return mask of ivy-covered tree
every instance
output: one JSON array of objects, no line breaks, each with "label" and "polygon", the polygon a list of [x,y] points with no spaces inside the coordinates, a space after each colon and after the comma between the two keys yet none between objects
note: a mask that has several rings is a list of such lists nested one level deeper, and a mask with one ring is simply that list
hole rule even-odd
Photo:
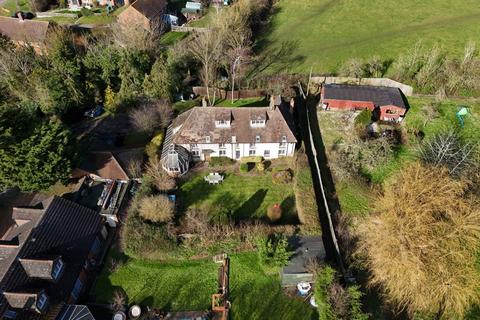
[{"label": "ivy-covered tree", "polygon": [[151,98],[158,99],[166,99],[172,102],[172,97],[174,89],[174,79],[171,72],[170,67],[166,59],[161,55],[155,62],[152,67],[150,74],[145,76],[143,85],[145,94]]},{"label": "ivy-covered tree", "polygon": [[63,127],[61,123],[56,121],[41,121],[34,115],[30,114],[21,107],[4,106],[0,108],[0,187],[8,187],[19,186],[23,191],[40,190],[47,188],[58,181],[65,181],[71,173],[75,152],[72,139],[69,131]]},{"label": "ivy-covered tree", "polygon": [[150,70],[151,64],[150,58],[147,53],[139,50],[123,51],[120,61],[120,66],[119,75],[121,82],[119,93],[119,97],[123,103],[130,103],[143,95],[143,84],[145,76]]}]

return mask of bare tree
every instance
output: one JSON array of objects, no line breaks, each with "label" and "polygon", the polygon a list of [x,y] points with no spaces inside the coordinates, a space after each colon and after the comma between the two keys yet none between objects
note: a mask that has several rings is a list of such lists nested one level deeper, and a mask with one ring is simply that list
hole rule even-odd
[{"label": "bare tree", "polygon": [[202,66],[201,77],[206,87],[208,101],[210,105],[214,105],[215,101],[215,94],[216,90],[215,89],[213,99],[211,99],[210,88],[216,81],[218,69],[220,65],[221,54],[223,53],[224,41],[223,34],[217,32],[218,30],[214,28],[208,28],[203,31],[194,33],[191,37],[187,48],[194,58],[200,62]]},{"label": "bare tree", "polygon": [[226,38],[226,45],[227,47],[226,56],[228,59],[228,67],[231,79],[231,98],[233,104],[234,98],[235,82],[236,78],[241,74],[241,68],[242,66],[251,62],[252,49],[251,47],[250,32],[245,28],[237,30],[229,30],[228,35]]},{"label": "bare tree", "polygon": [[453,179],[446,168],[428,167],[416,163],[406,168],[386,183],[383,196],[376,201],[375,214],[366,217],[356,229],[359,240],[359,245],[356,252],[370,272],[370,285],[380,287],[389,301],[395,304],[401,309],[405,308],[412,313],[417,312],[436,314],[436,319],[440,319],[445,313],[451,318],[460,318],[471,304],[480,300],[480,276],[477,269],[477,251],[480,238],[480,213],[477,203],[467,196],[469,184],[464,180]]},{"label": "bare tree", "polygon": [[176,187],[175,179],[169,176],[165,171],[162,166],[159,156],[150,158],[146,166],[145,174],[150,177],[153,178],[155,186],[159,191],[167,191],[172,189]]},{"label": "bare tree", "polygon": [[420,151],[422,160],[426,163],[436,166],[445,166],[452,175],[456,175],[474,165],[475,158],[474,157],[475,146],[470,143],[463,142],[458,133],[452,130],[451,130],[434,135],[434,137],[423,143],[422,147]]},{"label": "bare tree", "polygon": [[159,100],[155,101],[149,101],[143,104],[138,108],[133,110],[130,114],[130,118],[133,124],[136,128],[145,132],[151,134],[156,130],[160,128],[165,128],[169,124],[171,120],[173,115],[173,111],[171,107],[166,100]]}]

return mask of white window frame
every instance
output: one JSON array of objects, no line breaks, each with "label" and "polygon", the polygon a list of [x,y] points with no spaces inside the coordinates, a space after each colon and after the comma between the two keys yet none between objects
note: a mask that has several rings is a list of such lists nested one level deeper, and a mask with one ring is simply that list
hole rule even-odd
[{"label": "white window frame", "polygon": [[256,147],[255,143],[250,143],[249,146],[250,149],[255,149]]},{"label": "white window frame", "polygon": [[222,156],[226,156],[226,150],[225,149],[221,149],[220,151],[219,149],[219,155]]},{"label": "white window frame", "polygon": [[226,144],[222,143],[220,145],[219,143],[219,148],[222,149],[226,149],[227,148]]},{"label": "white window frame", "polygon": [[260,135],[256,135],[255,139],[255,143],[260,143],[261,141],[261,136]]},{"label": "white window frame", "polygon": [[234,143],[238,142],[236,140],[236,136],[232,136],[231,138],[231,142]]},{"label": "white window frame", "polygon": [[38,310],[44,310],[45,307],[47,303],[48,299],[45,293],[41,293],[38,298],[37,303],[36,301],[36,306]]},{"label": "white window frame", "polygon": [[280,147],[286,147],[287,142],[287,138],[284,134],[284,136],[282,136],[281,140]]},{"label": "white window frame", "polygon": [[54,266],[53,270],[52,271],[52,278],[56,281],[62,272],[64,267],[64,263],[62,259],[58,259]]},{"label": "white window frame", "polygon": [[211,141],[210,136],[206,136],[205,139],[206,143],[211,143]]},{"label": "white window frame", "polygon": [[279,149],[278,154],[280,156],[286,156],[286,149]]},{"label": "white window frame", "polygon": [[256,156],[256,150],[254,149],[250,149],[249,152],[249,156]]},{"label": "white window frame", "polygon": [[264,127],[265,125],[265,120],[251,120],[250,123],[251,127]]},{"label": "white window frame", "polygon": [[230,121],[226,120],[219,120],[215,121],[215,123],[216,127],[221,128],[226,128],[230,127]]},{"label": "white window frame", "polygon": [[264,157],[266,158],[270,158],[271,157],[271,153],[270,150],[266,149],[265,151],[264,149]]}]

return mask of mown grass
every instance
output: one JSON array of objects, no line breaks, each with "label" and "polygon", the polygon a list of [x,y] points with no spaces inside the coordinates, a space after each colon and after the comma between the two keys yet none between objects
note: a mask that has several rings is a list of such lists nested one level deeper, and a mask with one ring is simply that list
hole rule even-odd
[{"label": "mown grass", "polygon": [[[298,222],[295,206],[295,198],[293,190],[293,183],[285,184],[275,184],[272,179],[272,172],[267,172],[263,174],[250,173],[246,174],[241,174],[230,169],[223,173],[224,177],[224,181],[217,185],[211,185],[204,181],[204,177],[215,169],[203,170],[194,174],[179,186],[179,200],[186,209],[190,207],[204,207],[208,209],[210,214],[223,221],[226,219],[232,219],[236,221],[247,219],[256,219],[265,218],[268,207],[276,204],[280,204],[282,208],[282,215],[281,222],[294,224]],[[277,166],[277,169],[286,167],[287,166]]]},{"label": "mown grass", "polygon": [[37,18],[34,20],[40,21],[44,21],[55,22],[59,24],[76,24],[74,23],[78,20],[76,18],[64,17],[49,17],[45,18]]},{"label": "mown grass", "polygon": [[233,104],[231,100],[232,99],[221,99],[217,100],[215,105],[221,107],[261,107],[268,106],[269,102],[267,101],[265,97],[252,97],[254,98],[234,99]]},{"label": "mown grass", "polygon": [[428,46],[438,42],[453,54],[460,54],[467,41],[476,39],[480,30],[480,26],[477,22],[480,18],[480,3],[475,0],[453,1],[447,0],[433,0],[427,1],[407,0],[400,2],[393,0],[346,0],[342,1],[324,0],[283,0],[277,2],[276,9],[277,13],[273,16],[270,27],[265,33],[259,44],[262,49],[271,49],[286,41],[290,41],[291,55],[303,56],[303,61],[286,67],[289,71],[307,73],[311,68],[318,73],[326,73],[338,70],[339,66],[352,57],[368,58],[377,55],[386,60],[397,58],[398,54],[407,50],[420,40]]},{"label": "mown grass", "polygon": [[92,15],[90,16],[84,16],[80,18],[75,22],[78,24],[110,24],[116,21],[116,16],[112,15]]},{"label": "mown grass", "polygon": [[187,26],[191,27],[195,27],[202,28],[207,27],[214,21],[212,20],[216,18],[217,13],[216,9],[212,6],[207,9],[205,13],[200,19],[191,21],[187,24]]},{"label": "mown grass", "polygon": [[30,2],[29,0],[5,0],[5,1],[1,7],[0,5],[0,15],[5,16],[10,16],[14,14],[15,12],[19,10],[24,11],[31,11]]},{"label": "mown grass", "polygon": [[170,31],[163,35],[162,36],[160,40],[160,44],[164,46],[169,46],[173,45],[177,42],[183,39],[188,36],[188,32],[182,32]]},{"label": "mown grass", "polygon": [[[174,311],[187,310],[206,310],[210,308],[211,296],[217,289],[217,267],[211,259],[196,261],[168,262],[144,261],[131,259],[112,273],[106,268],[102,271],[95,289],[95,293],[99,302],[110,303],[114,290],[121,289],[126,293],[130,304],[136,303]],[[315,319],[317,312],[301,299],[291,299],[282,292],[278,271],[266,274],[255,252],[231,255],[230,267],[230,300],[232,304],[231,315],[232,319],[286,319],[305,320]]]}]

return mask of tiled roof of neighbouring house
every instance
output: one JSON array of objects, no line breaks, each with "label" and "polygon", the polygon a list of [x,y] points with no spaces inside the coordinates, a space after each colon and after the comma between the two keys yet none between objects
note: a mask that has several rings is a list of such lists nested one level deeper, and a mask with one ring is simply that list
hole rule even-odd
[{"label": "tiled roof of neighbouring house", "polygon": [[388,87],[365,86],[355,85],[333,84],[326,84],[323,89],[323,99],[341,100],[360,101],[372,102],[376,105],[380,106],[393,105],[402,108],[406,108],[406,106],[400,88]]},{"label": "tiled roof of neighbouring house", "polygon": [[160,16],[163,12],[166,6],[166,1],[164,0],[136,0],[131,6],[141,13],[143,15],[149,19],[151,20]]},{"label": "tiled roof of neighbouring house", "polygon": [[[84,265],[85,261],[96,238],[104,224],[104,218],[94,211],[62,198],[55,196],[42,202],[41,206],[34,208],[15,208],[12,217],[18,223],[4,235],[0,247],[11,248],[10,252],[5,252],[0,264],[1,275],[0,286],[1,292],[15,293],[38,292],[44,289],[50,300],[50,304],[54,305],[63,302],[69,297],[78,276]],[[65,265],[64,271],[57,282],[44,279],[45,269],[50,264],[41,260],[53,260],[60,257]],[[19,317],[27,319],[37,319],[40,315],[24,310]],[[3,295],[0,295],[0,315],[7,306],[8,308],[8,303]],[[17,239],[14,244],[12,239]],[[37,275],[33,279],[31,275]]]},{"label": "tiled roof of neighbouring house", "polygon": [[17,41],[40,44],[44,42],[46,38],[49,26],[49,22],[45,21],[27,20],[22,20],[17,18],[5,17],[0,17],[0,33],[6,36],[12,40]]},{"label": "tiled roof of neighbouring house", "polygon": [[[288,143],[295,143],[297,141],[288,123],[279,107],[274,108],[266,107],[246,107],[234,108],[212,107],[194,107],[194,108],[178,116],[173,122],[169,130],[173,130],[172,135],[172,142],[175,144],[187,144],[206,143],[205,137],[209,136],[212,144],[227,143],[232,143],[232,136],[236,136],[236,143],[256,143],[256,136],[260,136],[261,143],[278,143],[282,142],[282,137],[286,136]],[[231,125],[227,128],[217,128],[214,121],[222,120],[226,120],[226,114],[231,121]],[[266,120],[264,127],[252,127],[249,122],[252,120]]]}]

